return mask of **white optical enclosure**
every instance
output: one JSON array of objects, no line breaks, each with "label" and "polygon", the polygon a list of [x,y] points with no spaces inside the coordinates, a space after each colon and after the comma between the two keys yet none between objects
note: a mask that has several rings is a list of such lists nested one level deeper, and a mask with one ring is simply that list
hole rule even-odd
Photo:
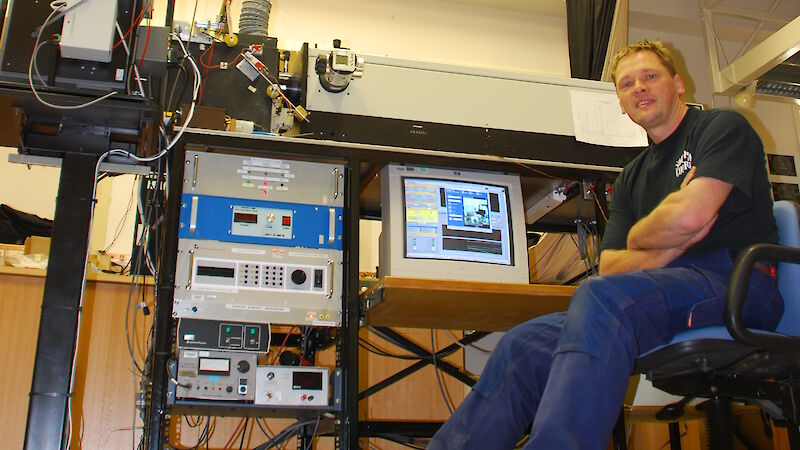
[{"label": "white optical enclosure", "polygon": [[78,0],[71,0],[67,2],[66,8],[74,7],[65,14],[60,43],[61,57],[68,58],[108,63],[111,60],[115,29],[115,22],[117,18],[117,0],[86,0],[82,3]]}]

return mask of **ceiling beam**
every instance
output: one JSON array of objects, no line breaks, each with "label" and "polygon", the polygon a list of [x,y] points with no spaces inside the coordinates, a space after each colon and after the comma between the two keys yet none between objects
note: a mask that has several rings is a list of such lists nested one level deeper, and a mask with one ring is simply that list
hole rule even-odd
[{"label": "ceiling beam", "polygon": [[721,4],[723,0],[699,0],[700,8],[703,9],[711,9],[716,7],[720,4]]},{"label": "ceiling beam", "polygon": [[713,8],[710,8],[714,15],[719,15],[763,22],[776,24],[782,26],[787,24],[793,18],[764,11],[760,11],[743,8],[724,6],[718,6]]},{"label": "ceiling beam", "polygon": [[[724,68],[719,69],[718,76],[713,75],[714,68],[712,63],[712,78],[714,86],[714,94],[732,95],[744,86],[758,78],[771,69],[796,53],[800,50],[800,15]],[[716,49],[711,49],[717,45],[712,42],[707,44],[713,62]],[[711,39],[706,38],[713,41],[713,35]]]}]

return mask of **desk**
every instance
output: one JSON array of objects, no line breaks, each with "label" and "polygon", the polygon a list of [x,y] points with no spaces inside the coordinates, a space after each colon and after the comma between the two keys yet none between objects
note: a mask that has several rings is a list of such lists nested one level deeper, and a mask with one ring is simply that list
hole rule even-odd
[{"label": "desk", "polygon": [[366,313],[366,324],[373,326],[391,326],[415,328],[472,329],[483,331],[503,331],[531,318],[555,312],[566,311],[571,297],[576,290],[575,286],[536,284],[521,284],[434,280],[388,276],[381,279],[361,295],[363,309]]},{"label": "desk", "polygon": [[[550,313],[565,311],[575,290],[575,286],[478,282],[409,278],[386,276],[369,286],[359,296],[369,330],[377,336],[419,357],[430,356],[430,349],[416,342],[425,342],[423,333],[414,333],[421,330],[405,330],[402,334],[389,327],[440,329],[474,329],[480,331],[464,337],[462,343],[467,344],[485,335],[487,331],[503,331],[531,318]],[[359,435],[363,437],[399,433],[412,437],[429,438],[438,428],[440,423],[412,415],[408,418],[381,419],[374,416],[360,422]],[[423,369],[432,370],[430,359],[423,359],[416,362],[395,366],[395,372],[382,371],[384,379],[359,392],[359,399],[364,401],[374,394],[381,395],[381,391]],[[438,369],[449,376],[446,381],[458,380],[470,387],[474,382],[472,376],[461,369],[461,361],[443,360],[458,350],[456,343],[443,348],[437,348]],[[437,396],[435,388],[421,391]],[[440,417],[445,420],[449,415],[445,412]],[[462,400],[464,393],[457,398],[456,404]],[[385,395],[379,401],[387,401]],[[431,379],[429,372],[424,378]],[[435,399],[430,403],[441,403]]]}]

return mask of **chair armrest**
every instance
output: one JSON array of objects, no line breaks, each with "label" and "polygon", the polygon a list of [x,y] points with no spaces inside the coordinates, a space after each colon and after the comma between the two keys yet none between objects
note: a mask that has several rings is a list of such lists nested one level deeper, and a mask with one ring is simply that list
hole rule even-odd
[{"label": "chair armrest", "polygon": [[727,293],[727,299],[725,317],[725,324],[730,334],[736,341],[749,346],[760,348],[770,351],[783,353],[800,351],[800,338],[781,335],[751,332],[743,325],[742,311],[753,267],[758,260],[768,260],[800,263],[800,248],[791,247],[772,244],[753,244],[740,253],[734,264]]}]

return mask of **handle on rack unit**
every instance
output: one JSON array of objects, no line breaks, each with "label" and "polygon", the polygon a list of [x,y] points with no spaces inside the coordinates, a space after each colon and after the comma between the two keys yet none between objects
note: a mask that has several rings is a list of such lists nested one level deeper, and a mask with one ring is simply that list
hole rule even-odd
[{"label": "handle on rack unit", "polygon": [[339,195],[339,168],[335,168],[333,172],[334,182],[334,187],[333,198],[334,200],[338,199]]},{"label": "handle on rack unit", "polygon": [[330,258],[327,263],[328,265],[328,290],[327,297],[328,299],[332,298],[334,289],[333,290],[334,277],[334,261]]},{"label": "handle on rack unit", "polygon": [[192,186],[192,190],[194,190],[196,186],[197,182],[198,173],[199,159],[199,155],[195,154],[194,157],[194,166],[193,171]]}]

